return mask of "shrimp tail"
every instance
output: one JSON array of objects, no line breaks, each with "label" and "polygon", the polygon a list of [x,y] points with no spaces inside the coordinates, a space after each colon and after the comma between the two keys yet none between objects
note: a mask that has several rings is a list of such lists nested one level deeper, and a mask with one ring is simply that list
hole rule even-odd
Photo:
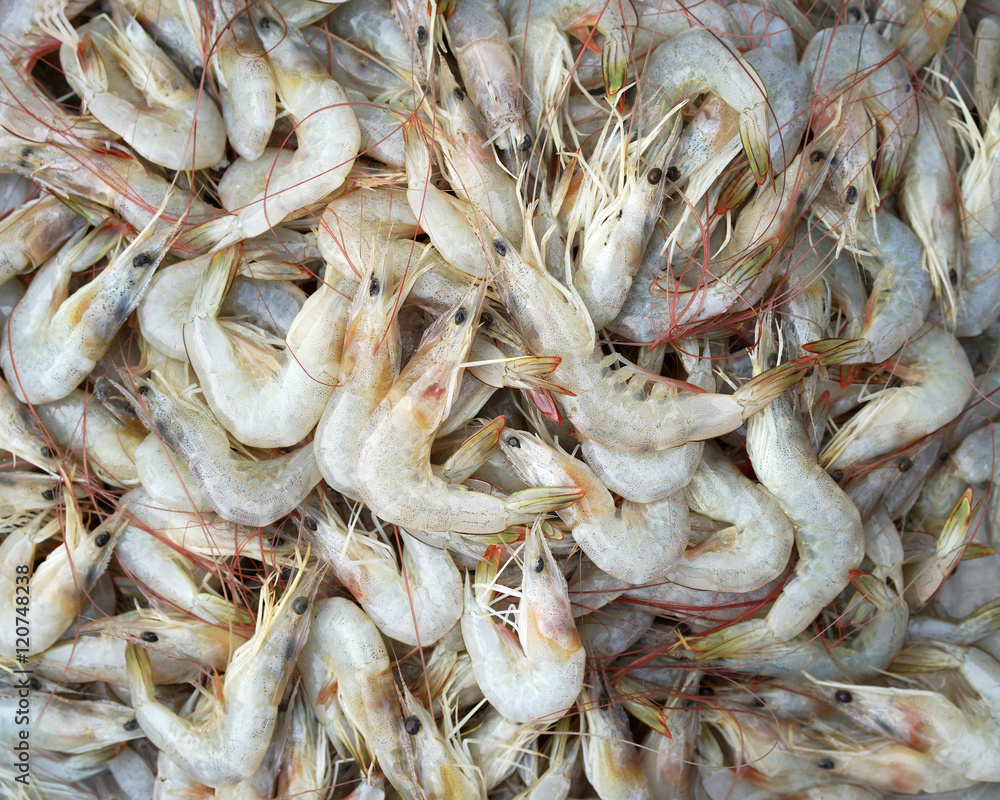
[{"label": "shrimp tail", "polygon": [[955,506],[948,518],[936,543],[934,552],[929,556],[904,565],[903,570],[905,588],[904,597],[912,608],[919,608],[926,604],[939,588],[961,558],[965,548],[975,531],[975,527],[970,524],[973,515],[972,500],[973,493],[971,487],[965,492]]},{"label": "shrimp tail", "polygon": [[870,351],[870,346],[865,340],[825,339],[803,345],[802,349],[807,352],[818,357],[818,364],[822,366],[835,366],[840,364],[864,362],[868,358]]},{"label": "shrimp tail", "polygon": [[461,483],[478,470],[498,443],[506,423],[506,418],[501,415],[488,422],[471,436],[466,439],[463,443],[448,459],[440,470],[440,477],[452,483]]},{"label": "shrimp tail", "polygon": [[626,710],[640,721],[667,738],[672,738],[663,709],[651,701],[640,682],[630,678],[623,678],[615,687],[620,696],[622,704]]},{"label": "shrimp tail", "polygon": [[812,356],[804,356],[771,369],[753,378],[734,392],[733,397],[743,409],[743,416],[745,420],[765,407],[789,388],[801,380],[807,372],[815,366],[816,358]]},{"label": "shrimp tail", "polygon": [[566,389],[546,378],[557,369],[562,359],[558,357],[542,357],[524,356],[514,358],[507,362],[505,385],[509,387],[530,390],[546,390],[560,394],[569,394]]},{"label": "shrimp tail", "polygon": [[152,669],[148,655],[143,648],[131,643],[126,646],[125,655],[125,667],[129,685],[129,689],[135,706],[137,698],[141,703],[155,702],[155,688]]},{"label": "shrimp tail", "polygon": [[553,512],[566,508],[585,496],[585,490],[578,487],[536,487],[515,492],[508,496],[505,502],[505,507],[509,512],[519,514],[540,514]]},{"label": "shrimp tail", "polygon": [[195,610],[201,613],[206,619],[223,625],[231,623],[239,625],[252,624],[251,618],[239,607],[227,599],[206,593],[199,593],[195,599]]},{"label": "shrimp tail", "polygon": [[741,115],[740,124],[740,139],[748,158],[751,171],[757,184],[762,185],[766,182],[769,176],[771,164],[770,159],[769,138],[767,132],[766,115],[762,114],[764,123],[762,129],[759,120],[749,114]]},{"label": "shrimp tail", "polygon": [[[696,651],[698,660],[709,660],[738,657],[744,654],[755,653],[768,645],[778,643],[764,620],[753,620],[739,625],[734,625],[690,641],[691,648]],[[753,625],[747,623],[757,623]]]},{"label": "shrimp tail", "polygon": [[220,307],[228,293],[237,274],[241,259],[238,247],[229,247],[214,253],[203,275],[201,283],[192,301],[190,314],[192,318],[200,318],[211,319],[217,316]]},{"label": "shrimp tail", "polygon": [[629,43],[619,35],[611,34],[606,37],[602,53],[602,70],[606,93],[609,98],[614,98],[625,84],[628,65]]}]

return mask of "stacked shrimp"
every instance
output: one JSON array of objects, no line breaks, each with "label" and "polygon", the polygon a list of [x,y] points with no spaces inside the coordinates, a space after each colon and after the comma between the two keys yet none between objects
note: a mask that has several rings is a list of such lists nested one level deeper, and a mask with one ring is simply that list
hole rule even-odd
[{"label": "stacked shrimp", "polygon": [[964,798],[1000,796],[1000,495],[993,491],[1000,406],[1000,18],[955,0],[826,3],[530,0],[415,3],[404,0],[24,3],[0,0],[0,450],[0,742],[0,796],[15,798],[562,798],[866,799],[925,793]]}]

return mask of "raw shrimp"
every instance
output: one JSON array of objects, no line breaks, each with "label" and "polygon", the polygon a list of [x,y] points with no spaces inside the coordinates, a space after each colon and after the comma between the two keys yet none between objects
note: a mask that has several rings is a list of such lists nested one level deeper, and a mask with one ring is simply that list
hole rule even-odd
[{"label": "raw shrimp", "polygon": [[447,20],[447,35],[465,87],[472,101],[483,116],[488,138],[496,144],[497,149],[511,158],[531,147],[532,140],[525,124],[520,76],[514,64],[507,25],[496,4],[483,0],[462,1]]},{"label": "raw shrimp", "polygon": [[44,194],[43,196],[25,203],[4,218],[0,225],[0,285],[12,277],[35,269],[48,260],[65,241],[83,226],[85,220],[68,205],[54,195]]},{"label": "raw shrimp", "polygon": [[292,446],[303,440],[317,423],[333,391],[347,321],[348,303],[338,285],[347,281],[335,279],[330,269],[320,289],[307,299],[288,332],[284,352],[276,352],[255,328],[231,322],[224,327],[217,317],[240,255],[232,248],[216,253],[204,274],[202,284],[191,303],[191,321],[184,326],[184,340],[188,357],[198,377],[205,397],[217,420],[239,441],[250,446],[266,448]]},{"label": "raw shrimp", "polygon": [[496,260],[490,259],[489,269],[504,303],[518,325],[532,353],[538,357],[558,356],[562,361],[550,380],[573,394],[559,397],[559,403],[580,435],[616,449],[638,451],[660,450],[731,431],[795,382],[809,368],[805,362],[785,364],[744,385],[732,395],[697,393],[636,368],[618,355],[606,356],[596,343],[593,327],[582,301],[539,266],[524,258],[486,220],[483,226],[484,238],[491,242]]},{"label": "raw shrimp", "polygon": [[224,216],[204,225],[193,234],[192,242],[217,251],[234,243],[263,233],[302,207],[322,199],[341,186],[360,149],[360,130],[343,90],[318,62],[300,33],[281,19],[273,19],[254,6],[250,12],[259,35],[267,51],[267,58],[274,73],[278,94],[284,107],[296,123],[295,131],[298,145],[290,159],[280,155],[273,163],[267,188],[262,193],[248,201],[237,213]]},{"label": "raw shrimp", "polygon": [[714,533],[708,539],[687,552],[668,574],[669,580],[691,588],[739,592],[755,590],[780,575],[788,561],[793,541],[793,526],[775,499],[766,489],[746,478],[721,451],[717,444],[706,443],[701,462],[684,493],[691,508],[712,518],[731,522],[733,526]]},{"label": "raw shrimp", "polygon": [[277,602],[269,584],[262,591],[256,631],[251,639],[236,651],[226,671],[220,697],[215,697],[197,723],[183,719],[155,698],[148,659],[142,649],[130,644],[126,651],[126,668],[137,720],[143,733],[192,777],[204,784],[217,787],[231,785],[252,775],[263,760],[278,714],[278,706],[310,629],[311,609],[321,574],[314,568],[301,567]]},{"label": "raw shrimp", "polygon": [[[766,618],[743,621],[702,639],[699,644],[708,657],[752,650],[755,645],[773,639],[784,642],[803,632],[821,610],[847,586],[851,572],[859,566],[864,555],[864,532],[860,515],[853,502],[817,462],[816,454],[798,417],[790,397],[786,394],[749,419],[747,425],[747,450],[756,476],[774,497],[792,524],[798,558],[792,579],[786,582]],[[770,315],[765,315],[761,324],[761,339],[752,356],[755,373],[759,373],[772,357],[777,357]]]},{"label": "raw shrimp", "polygon": [[208,168],[222,160],[227,142],[222,117],[210,96],[200,91],[155,43],[134,18],[120,27],[104,15],[79,28],[70,40],[64,40],[60,52],[60,61],[68,81],[95,117],[130,144],[139,154],[153,162],[174,170]]},{"label": "raw shrimp", "polygon": [[440,317],[426,333],[423,342],[360,433],[350,475],[359,495],[374,514],[386,520],[411,529],[473,533],[497,533],[512,525],[530,523],[537,514],[561,508],[578,499],[581,493],[576,487],[559,490],[545,489],[520,491],[504,499],[446,482],[434,475],[429,461],[431,440],[447,412],[462,372],[461,362],[475,334],[486,285],[480,284],[469,288],[461,304]]},{"label": "raw shrimp", "polygon": [[139,421],[156,434],[182,459],[196,480],[204,496],[220,516],[228,520],[255,527],[269,524],[284,516],[297,506],[322,478],[316,463],[311,443],[292,453],[264,461],[252,462],[235,455],[223,430],[208,413],[185,401],[170,397],[147,380],[133,377],[137,398],[119,384],[110,381],[98,385],[98,397],[102,402]]},{"label": "raw shrimp", "polygon": [[592,673],[590,680],[593,688],[584,688],[580,698],[586,727],[582,749],[585,774],[600,797],[618,800],[652,800],[652,791],[641,765],[640,759],[629,728],[628,720],[622,707],[614,702],[609,702],[608,687],[599,675]]},{"label": "raw shrimp", "polygon": [[461,622],[463,636],[477,680],[485,696],[496,709],[513,722],[527,722],[555,714],[570,706],[581,691],[586,654],[576,630],[568,598],[566,582],[538,526],[533,525],[525,541],[520,602],[517,614],[518,631],[516,641],[511,632],[494,621],[490,601],[494,592],[497,563],[483,562],[476,570],[476,590],[466,581],[465,606]]},{"label": "raw shrimp", "polygon": [[173,237],[173,231],[154,232],[150,226],[118,253],[96,278],[67,298],[68,286],[74,271],[86,268],[99,258],[119,236],[112,226],[101,226],[85,237],[78,233],[36,275],[22,300],[13,311],[3,331],[0,364],[14,394],[24,402],[45,403],[64,398],[83,381],[106,351],[112,339],[137,305],[161,259],[166,255]]},{"label": "raw shrimp", "polygon": [[640,86],[644,93],[640,107],[640,130],[647,133],[683,100],[708,92],[716,94],[740,114],[740,138],[749,161],[750,168],[758,184],[763,184],[770,173],[771,165],[768,135],[767,100],[762,82],[753,67],[712,33],[704,29],[694,28],[679,34],[657,48],[647,59]]},{"label": "raw shrimp", "polygon": [[264,48],[242,0],[214,0],[214,32],[217,43],[209,61],[218,84],[222,113],[229,142],[240,157],[252,161],[262,156],[274,126],[276,114],[276,94],[275,79]]},{"label": "raw shrimp", "polygon": [[964,351],[952,335],[934,326],[921,331],[903,347],[898,358],[902,366],[898,371],[903,380],[903,386],[883,389],[844,425],[838,431],[820,454],[820,465],[828,469],[840,468],[870,460],[901,448],[934,431],[957,417],[972,396],[974,384],[970,365]]},{"label": "raw shrimp", "polygon": [[14,396],[5,382],[0,379],[0,449],[11,453],[15,459],[20,458],[42,469],[50,472],[56,470],[56,452],[42,439],[42,435],[33,418]]},{"label": "raw shrimp", "polygon": [[401,568],[383,543],[359,530],[346,527],[324,496],[317,511],[310,508],[305,527],[313,529],[309,536],[321,558],[332,566],[334,572],[385,635],[410,645],[431,646],[459,621],[462,613],[462,577],[448,552],[427,546],[400,528],[399,535],[404,545]]},{"label": "raw shrimp", "polygon": [[683,554],[689,532],[687,505],[678,493],[645,505],[625,501],[617,508],[612,496],[599,479],[584,463],[572,458],[561,450],[547,445],[530,433],[508,429],[499,441],[504,453],[529,486],[577,486],[586,491],[582,499],[558,513],[562,520],[571,527],[574,540],[595,564],[610,575],[632,584],[643,584],[663,579]]},{"label": "raw shrimp", "polygon": [[291,712],[287,738],[281,758],[274,790],[274,797],[294,797],[303,800],[323,800],[326,796],[326,789],[331,783],[333,768],[326,737],[303,694],[297,690]]}]

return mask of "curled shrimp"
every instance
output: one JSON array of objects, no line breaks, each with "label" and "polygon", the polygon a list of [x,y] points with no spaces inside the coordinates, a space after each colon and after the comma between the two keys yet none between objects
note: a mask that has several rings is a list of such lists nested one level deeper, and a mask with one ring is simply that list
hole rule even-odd
[{"label": "curled shrimp", "polygon": [[486,560],[476,570],[476,590],[466,581],[462,632],[477,680],[485,696],[500,713],[513,722],[526,722],[555,714],[568,707],[578,696],[583,680],[585,653],[574,623],[568,599],[566,582],[538,526],[534,525],[525,540],[517,639],[495,621],[490,606],[498,564]]}]

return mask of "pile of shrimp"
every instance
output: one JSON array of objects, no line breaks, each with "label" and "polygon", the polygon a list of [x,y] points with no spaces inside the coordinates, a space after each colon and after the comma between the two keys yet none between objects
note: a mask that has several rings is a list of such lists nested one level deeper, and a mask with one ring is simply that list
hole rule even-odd
[{"label": "pile of shrimp", "polygon": [[0,796],[8,798],[251,798],[859,800],[905,796],[1000,798],[1000,493],[992,490],[1000,443],[1000,8],[949,0],[760,0],[761,4],[673,0],[259,0],[0,0]]}]

